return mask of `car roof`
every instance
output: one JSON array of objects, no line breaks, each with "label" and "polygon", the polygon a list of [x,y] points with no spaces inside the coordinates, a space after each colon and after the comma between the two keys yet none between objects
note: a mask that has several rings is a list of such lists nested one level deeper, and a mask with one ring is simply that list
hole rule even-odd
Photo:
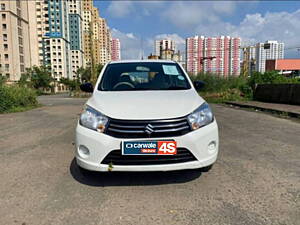
[{"label": "car roof", "polygon": [[144,59],[146,60],[126,60],[112,61],[108,63],[111,64],[126,63],[176,63],[175,61],[169,60],[163,60],[151,59],[153,60],[149,59]]}]

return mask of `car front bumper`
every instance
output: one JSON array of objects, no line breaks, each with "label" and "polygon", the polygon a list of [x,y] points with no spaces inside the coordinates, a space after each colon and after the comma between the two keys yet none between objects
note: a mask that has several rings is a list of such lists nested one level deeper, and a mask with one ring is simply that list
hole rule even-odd
[{"label": "car front bumper", "polygon": [[[211,124],[189,133],[178,137],[139,139],[122,139],[109,136],[86,128],[78,124],[76,130],[76,149],[75,151],[77,164],[81,167],[88,170],[105,172],[106,171],[165,171],[178,170],[202,168],[213,164],[217,158],[219,145],[218,128],[216,121],[214,120]],[[197,160],[188,162],[153,165],[111,165],[101,164],[102,161],[111,151],[120,149],[122,141],[146,140],[171,140],[169,139],[176,140],[178,148],[186,148],[194,155]],[[89,151],[89,155],[82,154],[79,150],[79,146],[85,146]]]}]

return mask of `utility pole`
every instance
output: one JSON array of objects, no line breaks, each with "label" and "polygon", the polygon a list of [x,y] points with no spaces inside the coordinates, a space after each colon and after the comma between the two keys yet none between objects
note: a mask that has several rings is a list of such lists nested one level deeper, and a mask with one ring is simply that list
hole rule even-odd
[{"label": "utility pole", "polygon": [[143,43],[143,37],[141,37],[141,60],[145,59],[144,58],[144,54]]}]

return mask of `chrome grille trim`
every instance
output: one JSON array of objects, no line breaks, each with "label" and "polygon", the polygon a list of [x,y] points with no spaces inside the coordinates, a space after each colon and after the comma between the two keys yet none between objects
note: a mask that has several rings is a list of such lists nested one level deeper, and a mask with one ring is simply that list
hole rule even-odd
[{"label": "chrome grille trim", "polygon": [[109,131],[112,131],[120,133],[144,133],[144,130],[123,130],[112,128],[108,128]]},{"label": "chrome grille trim", "polygon": [[114,119],[110,118],[107,129],[106,129],[105,133],[108,135],[119,138],[139,138],[162,137],[167,137],[180,136],[185,134],[191,131],[190,126],[188,122],[186,117],[179,118],[172,119],[152,120],[126,120]]}]

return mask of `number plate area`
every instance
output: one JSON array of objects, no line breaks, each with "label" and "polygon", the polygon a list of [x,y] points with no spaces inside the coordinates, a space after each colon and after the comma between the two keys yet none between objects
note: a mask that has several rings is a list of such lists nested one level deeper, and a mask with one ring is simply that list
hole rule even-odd
[{"label": "number plate area", "polygon": [[176,155],[177,153],[177,145],[176,141],[170,140],[159,140],[155,141],[126,141],[122,142],[122,154],[125,155]]}]

